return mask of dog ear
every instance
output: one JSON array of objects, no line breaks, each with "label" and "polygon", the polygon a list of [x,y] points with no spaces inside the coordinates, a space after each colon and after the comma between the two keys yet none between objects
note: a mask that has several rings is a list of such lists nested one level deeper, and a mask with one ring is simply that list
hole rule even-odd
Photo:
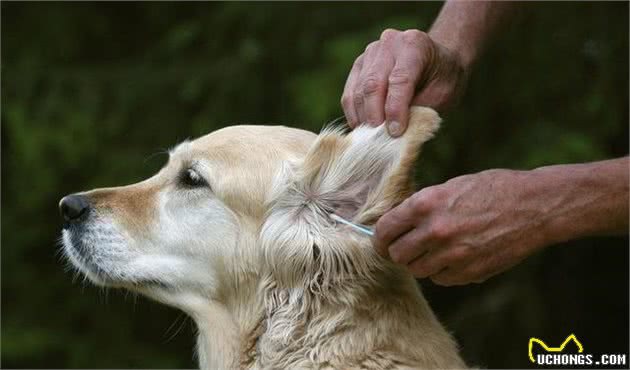
[{"label": "dog ear", "polygon": [[303,160],[287,162],[278,174],[272,188],[268,213],[261,229],[262,250],[267,264],[270,268],[276,284],[283,287],[306,286],[313,292],[321,292],[344,280],[348,275],[359,276],[366,281],[370,278],[375,266],[381,262],[373,248],[362,248],[366,243],[365,237],[354,235],[342,235],[342,228],[335,228],[329,216],[331,212],[363,224],[372,224],[385,212],[411,194],[411,171],[421,145],[432,137],[438,128],[440,120],[436,112],[428,108],[414,107],[411,111],[409,127],[403,137],[391,138],[383,126],[375,127],[360,126],[347,135],[338,129],[327,129],[319,135]]},{"label": "dog ear", "polygon": [[413,190],[411,176],[413,166],[418,156],[421,145],[432,137],[439,127],[440,119],[437,113],[432,109],[423,107],[412,107],[408,129],[402,137],[392,138],[387,132],[383,124],[378,127],[360,126],[346,136],[338,130],[325,130],[318,138],[309,151],[298,173],[297,187],[303,194],[305,201],[312,201],[326,212],[333,212],[343,217],[365,224],[373,224],[384,213],[410,195]]}]

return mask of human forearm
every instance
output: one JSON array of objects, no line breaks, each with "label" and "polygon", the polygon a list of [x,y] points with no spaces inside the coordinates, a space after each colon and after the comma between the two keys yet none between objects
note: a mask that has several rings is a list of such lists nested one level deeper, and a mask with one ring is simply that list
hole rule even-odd
[{"label": "human forearm", "polygon": [[464,66],[469,67],[478,57],[484,46],[504,21],[516,5],[510,2],[490,1],[446,1],[428,34],[436,42],[459,54]]},{"label": "human forearm", "polygon": [[624,233],[628,231],[629,183],[629,158],[625,157],[611,160],[580,164],[547,166],[531,171],[531,181],[538,182],[536,191],[549,193],[548,199],[543,205],[546,209],[548,223],[543,228],[549,242],[558,242],[593,235],[607,235]]}]

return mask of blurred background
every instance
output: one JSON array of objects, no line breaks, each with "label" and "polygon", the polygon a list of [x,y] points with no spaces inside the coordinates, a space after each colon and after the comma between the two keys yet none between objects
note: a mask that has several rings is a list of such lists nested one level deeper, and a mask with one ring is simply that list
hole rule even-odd
[{"label": "blurred background", "polygon": [[[184,139],[238,123],[279,123],[318,131],[322,125],[342,115],[339,100],[347,74],[355,57],[387,27],[428,29],[442,3],[151,3],[12,3],[2,2],[2,221],[2,329],[2,366],[20,368],[195,368],[193,353],[195,338],[192,322],[178,311],[123,292],[92,287],[63,269],[57,241],[61,231],[56,202],[65,194],[86,189],[135,182],[152,174],[167,160],[160,152]],[[475,68],[466,94],[457,109],[447,116],[441,133],[424,148],[417,179],[421,187],[442,182],[456,176],[491,168],[529,169],[550,164],[599,160],[628,154],[628,2],[524,4],[521,12],[498,37]],[[589,353],[628,353],[628,238],[588,238],[553,246],[506,273],[480,285],[444,288],[421,282],[428,299],[442,321],[457,338],[467,363],[483,367],[519,368],[532,366],[527,357],[527,341],[532,335],[557,346],[568,334],[575,333]]]}]

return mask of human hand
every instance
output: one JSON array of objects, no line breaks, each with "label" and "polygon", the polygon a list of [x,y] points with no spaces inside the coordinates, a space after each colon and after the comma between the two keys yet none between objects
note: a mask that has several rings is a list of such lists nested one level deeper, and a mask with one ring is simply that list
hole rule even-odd
[{"label": "human hand", "polygon": [[391,136],[401,136],[405,131],[408,123],[409,107],[413,105],[431,107],[442,113],[457,100],[464,88],[468,73],[463,58],[458,55],[456,51],[448,49],[432,39],[428,34],[418,30],[401,31],[388,29],[381,34],[380,39],[369,44],[363,53],[355,61],[346,82],[341,101],[348,124],[353,128],[362,122],[376,126],[385,122]]},{"label": "human hand", "polygon": [[460,285],[472,282],[480,282],[513,266],[535,251],[551,242],[544,227],[550,223],[551,215],[563,200],[560,196],[544,189],[540,186],[555,180],[545,181],[533,171],[490,170],[479,173],[457,177],[443,184],[424,188],[384,215],[376,224],[375,246],[381,255],[390,257],[394,262],[406,266],[413,275],[419,278],[429,277],[436,283],[442,285]]}]

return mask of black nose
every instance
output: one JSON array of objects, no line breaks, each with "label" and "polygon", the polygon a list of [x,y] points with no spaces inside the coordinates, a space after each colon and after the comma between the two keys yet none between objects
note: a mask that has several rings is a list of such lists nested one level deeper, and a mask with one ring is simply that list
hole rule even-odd
[{"label": "black nose", "polygon": [[85,213],[89,208],[89,203],[86,197],[80,195],[76,195],[68,195],[61,199],[59,206],[60,212],[65,221],[71,221],[76,220]]}]

